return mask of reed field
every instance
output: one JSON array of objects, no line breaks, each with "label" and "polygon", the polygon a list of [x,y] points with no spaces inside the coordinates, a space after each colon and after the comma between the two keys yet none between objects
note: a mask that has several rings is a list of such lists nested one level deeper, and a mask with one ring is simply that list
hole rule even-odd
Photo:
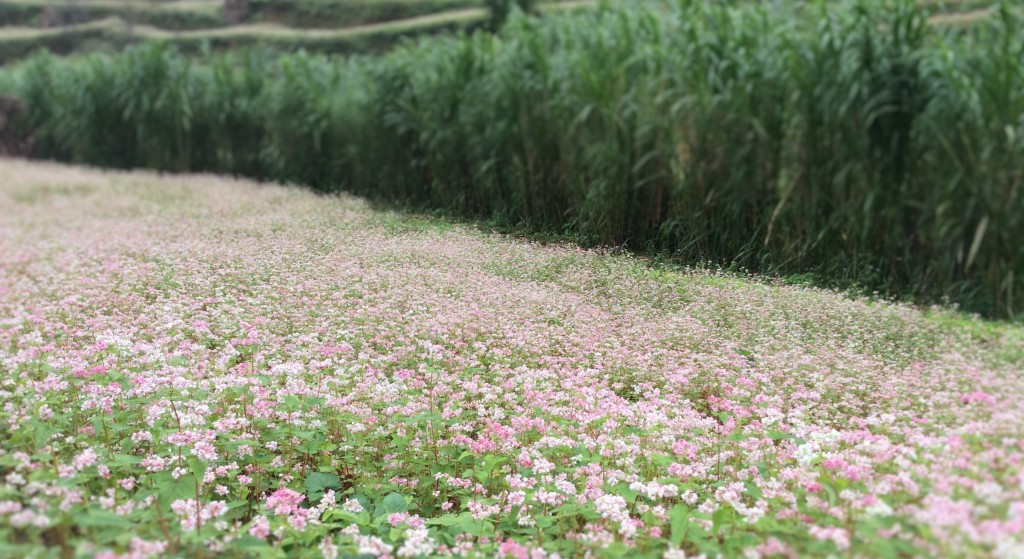
[{"label": "reed field", "polygon": [[302,53],[280,56],[251,51],[194,58],[159,44],[117,54],[63,59],[44,55],[3,71],[0,86],[22,101],[26,113],[18,125],[32,134],[35,156],[108,167],[227,173],[306,185],[325,192],[340,191],[595,244],[623,246],[681,261],[858,287],[904,298],[955,302],[965,309],[1012,320],[1024,310],[1024,200],[1021,189],[1024,142],[1024,49],[1020,15],[1007,3],[995,16],[968,26],[928,25],[928,12],[912,2],[725,7],[685,1],[673,4],[618,6],[532,18],[514,17],[501,33],[422,40],[380,57],[325,57]]}]

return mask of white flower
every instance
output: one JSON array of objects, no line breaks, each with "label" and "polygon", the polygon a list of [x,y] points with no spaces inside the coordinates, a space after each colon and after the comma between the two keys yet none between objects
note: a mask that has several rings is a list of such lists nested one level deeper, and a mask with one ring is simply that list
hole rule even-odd
[{"label": "white flower", "polygon": [[687,556],[684,550],[670,546],[670,549],[665,552],[662,557],[664,559],[687,559]]},{"label": "white flower", "polygon": [[337,559],[338,555],[338,548],[334,544],[331,538],[329,536],[324,538],[319,547],[324,559]]},{"label": "white flower", "polygon": [[428,555],[434,552],[436,547],[436,543],[434,539],[429,537],[429,531],[425,528],[415,528],[409,530],[407,534],[407,539],[397,552],[398,557],[413,557],[421,555]]},{"label": "white flower", "polygon": [[868,516],[891,516],[894,510],[884,501],[879,499],[865,509]]}]

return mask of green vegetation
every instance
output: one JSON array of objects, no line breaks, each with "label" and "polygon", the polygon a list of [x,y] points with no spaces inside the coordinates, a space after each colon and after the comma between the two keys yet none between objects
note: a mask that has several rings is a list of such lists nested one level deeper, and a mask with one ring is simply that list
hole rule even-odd
[{"label": "green vegetation", "polygon": [[536,0],[484,0],[490,12],[492,26],[498,28],[506,22],[512,10],[517,8],[525,12],[531,12],[537,3]]},{"label": "green vegetation", "polygon": [[324,191],[341,190],[541,231],[573,234],[588,243],[614,244],[667,254],[680,260],[773,274],[805,274],[841,285],[858,285],[903,297],[954,301],[973,311],[1013,319],[1024,311],[1024,211],[1020,163],[1024,158],[1024,50],[1019,14],[1004,6],[997,16],[968,27],[931,27],[922,8],[906,2],[789,8],[785,5],[720,7],[685,1],[664,8],[612,7],[534,19],[514,17],[499,36],[481,33],[457,39],[428,39],[379,58],[330,58],[301,54],[271,58],[254,52],[213,56],[201,64],[159,45],[80,60],[35,59],[0,78],[24,104],[38,156],[112,167],[224,172],[305,184]]}]

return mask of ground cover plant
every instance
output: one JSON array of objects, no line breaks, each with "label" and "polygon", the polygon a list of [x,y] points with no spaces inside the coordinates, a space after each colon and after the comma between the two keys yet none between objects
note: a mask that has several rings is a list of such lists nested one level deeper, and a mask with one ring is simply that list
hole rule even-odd
[{"label": "ground cover plant", "polygon": [[657,268],[630,256],[527,243],[441,222],[373,211],[362,201],[222,178],[119,174],[0,159],[0,554],[31,557],[527,557],[1020,557],[1024,549],[1023,333],[1020,328],[938,310],[845,298],[829,291]]}]

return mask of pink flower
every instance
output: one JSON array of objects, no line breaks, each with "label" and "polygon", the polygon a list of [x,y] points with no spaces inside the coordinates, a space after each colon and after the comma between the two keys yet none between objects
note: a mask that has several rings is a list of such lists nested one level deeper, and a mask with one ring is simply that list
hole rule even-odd
[{"label": "pink flower", "polygon": [[982,391],[975,391],[970,393],[966,394],[961,397],[961,402],[964,404],[978,403],[987,406],[995,405],[995,397]]},{"label": "pink flower", "polygon": [[269,536],[271,532],[268,518],[261,515],[254,518],[248,531],[249,535],[259,539],[264,540]]},{"label": "pink flower", "polygon": [[483,519],[498,513],[500,508],[496,505],[485,505],[477,501],[473,501],[469,503],[468,507],[474,519],[479,520]]},{"label": "pink flower", "polygon": [[822,464],[823,468],[832,470],[844,468],[847,465],[845,461],[841,459],[826,459]]},{"label": "pink flower", "polygon": [[516,541],[510,540],[505,540],[499,548],[499,557],[518,559],[529,559],[528,549]]},{"label": "pink flower", "polygon": [[299,504],[306,498],[301,493],[287,488],[280,488],[270,495],[266,501],[266,505],[274,514],[283,515],[289,515],[299,510]]},{"label": "pink flower", "polygon": [[307,518],[305,514],[294,514],[290,516],[289,521],[293,528],[300,531],[304,530],[307,524]]},{"label": "pink flower", "polygon": [[193,447],[191,451],[192,454],[201,460],[206,461],[212,461],[217,459],[218,455],[213,445],[206,441],[198,441]]},{"label": "pink flower", "polygon": [[96,463],[98,459],[96,452],[92,448],[88,448],[73,459],[73,465],[76,470],[82,470]]},{"label": "pink flower", "polygon": [[850,540],[848,532],[842,528],[834,527],[823,527],[814,525],[808,528],[811,536],[821,541],[832,541],[839,550],[847,550],[850,546]]}]

